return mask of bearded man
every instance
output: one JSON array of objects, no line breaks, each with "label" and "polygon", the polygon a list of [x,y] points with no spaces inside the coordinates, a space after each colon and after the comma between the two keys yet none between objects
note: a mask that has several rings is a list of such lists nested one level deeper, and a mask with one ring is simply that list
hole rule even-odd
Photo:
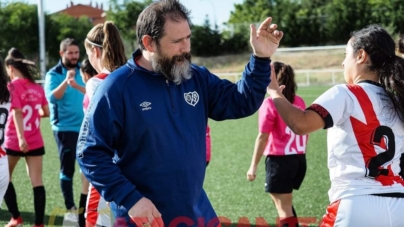
[{"label": "bearded man", "polygon": [[87,178],[107,201],[111,201],[111,208],[116,219],[124,221],[115,225],[146,227],[151,226],[176,226],[180,224],[191,226],[219,226],[219,220],[203,188],[206,165],[206,130],[208,118],[216,120],[234,119],[246,117],[256,112],[263,101],[270,81],[270,58],[276,50],[283,35],[275,24],[271,24],[272,18],[267,18],[258,29],[251,25],[251,44],[254,51],[240,81],[235,84],[229,81],[220,79],[205,68],[191,63],[191,34],[189,12],[178,0],[159,0],[150,4],[139,16],[136,25],[138,43],[140,48],[134,52],[128,63],[110,74],[95,92],[80,132],[77,156],[79,164]]},{"label": "bearded man", "polygon": [[57,65],[48,71],[45,77],[45,91],[47,99],[49,103],[50,115],[50,121],[55,139],[58,149],[60,161],[60,171],[59,175],[61,188],[67,212],[64,216],[64,221],[77,223],[77,208],[74,201],[73,190],[73,177],[75,170],[76,147],[81,124],[84,116],[82,104],[85,91],[85,86],[80,76],[79,55],[79,44],[75,39],[67,38],[60,43],[60,54],[61,58]]}]

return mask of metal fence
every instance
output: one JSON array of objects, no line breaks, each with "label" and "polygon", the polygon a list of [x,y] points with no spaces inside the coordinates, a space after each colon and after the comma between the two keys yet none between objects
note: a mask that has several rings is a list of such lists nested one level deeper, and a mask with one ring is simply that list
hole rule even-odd
[{"label": "metal fence", "polygon": [[[317,69],[319,70],[311,69],[307,70],[303,69],[304,70],[295,70],[295,80],[299,86],[322,85],[328,86],[338,84],[344,83],[343,69]],[[235,82],[241,78],[242,72],[236,73],[217,73],[216,75],[223,79],[226,79]]]},{"label": "metal fence", "polygon": [[[294,70],[295,74],[295,80],[299,86],[322,85],[328,86],[338,84],[345,83],[343,73],[343,69],[302,69],[300,70]],[[278,48],[275,52],[292,52],[311,51],[332,50],[341,49],[345,49],[347,45],[335,45],[331,46],[318,46],[302,47],[282,48]],[[242,72],[237,72],[233,73],[217,73],[216,75],[224,79],[227,79],[234,82],[240,79]]]},{"label": "metal fence", "polygon": [[[322,85],[333,85],[337,84],[344,83],[343,70],[341,69],[303,69],[299,70],[295,70],[295,79],[299,86]],[[346,45],[334,45],[332,46],[316,46],[302,47],[282,48],[278,48],[275,52],[292,52],[311,51],[326,50],[345,49]],[[219,76],[220,78],[227,79],[233,82],[237,81],[241,78],[242,72],[236,72],[232,73],[216,73],[215,75]],[[37,80],[36,82],[43,85],[45,80]]]}]

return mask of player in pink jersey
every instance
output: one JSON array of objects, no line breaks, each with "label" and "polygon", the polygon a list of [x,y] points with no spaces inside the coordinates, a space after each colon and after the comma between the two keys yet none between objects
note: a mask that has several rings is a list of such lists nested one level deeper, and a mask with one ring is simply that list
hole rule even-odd
[{"label": "player in pink jersey", "polygon": [[6,192],[9,182],[9,176],[8,161],[5,150],[3,145],[5,138],[5,134],[6,126],[10,108],[10,100],[11,96],[7,86],[8,82],[8,78],[4,67],[4,63],[0,57],[0,205]]},{"label": "player in pink jersey", "polygon": [[[110,21],[106,21],[105,23],[94,26],[89,32],[85,41],[85,46],[89,61],[94,68],[99,73],[87,81],[86,86],[86,92],[84,100],[84,106],[86,108],[99,84],[113,71],[126,63],[127,59],[125,55],[124,46],[117,27]],[[90,185],[87,202],[86,227],[100,226],[104,226],[108,227],[113,225],[110,216],[110,212],[106,203],[106,202],[96,190]]]},{"label": "player in pink jersey", "polygon": [[328,165],[331,182],[331,187],[329,191],[330,204],[319,226],[392,226],[396,227],[403,226],[404,220],[404,184],[403,175],[404,129],[404,59],[395,55],[395,43],[387,31],[378,25],[371,25],[352,33],[346,47],[346,55],[342,64],[344,68],[344,77],[347,84],[334,86],[323,94],[305,111],[293,106],[284,98],[276,81],[271,81],[269,92],[279,113],[288,126],[297,134],[306,134],[321,129],[327,129]]},{"label": "player in pink jersey", "polygon": [[49,110],[48,105],[43,88],[35,82],[34,76],[37,72],[34,62],[26,60],[21,52],[14,48],[11,48],[5,62],[7,72],[11,80],[9,87],[11,95],[11,111],[8,117],[8,124],[6,130],[6,137],[4,145],[7,153],[9,165],[10,181],[7,191],[4,198],[9,211],[12,215],[10,222],[5,226],[9,227],[18,226],[23,222],[18,208],[15,190],[11,180],[14,169],[21,157],[25,158],[28,174],[30,178],[33,189],[34,197],[35,221],[35,226],[44,226],[44,217],[46,197],[42,179],[42,157],[45,153],[44,144],[40,129],[40,117],[49,117]]},{"label": "player in pink jersey", "polygon": [[[306,161],[305,154],[308,135],[298,135],[294,134],[281,118],[278,113],[271,98],[265,99],[259,110],[259,133],[256,140],[250,168],[247,173],[247,179],[251,181],[255,180],[257,167],[262,155],[266,156],[265,164],[266,166],[266,176],[265,191],[269,192],[278,212],[280,225],[283,226],[293,227],[297,226],[297,216],[292,203],[292,193],[293,189],[298,190],[305,176],[306,168]],[[278,83],[286,87],[282,92],[286,99],[295,106],[301,109],[307,108],[302,98],[296,95],[297,85],[296,86],[294,71],[290,66],[280,62],[272,62],[273,66]]]}]

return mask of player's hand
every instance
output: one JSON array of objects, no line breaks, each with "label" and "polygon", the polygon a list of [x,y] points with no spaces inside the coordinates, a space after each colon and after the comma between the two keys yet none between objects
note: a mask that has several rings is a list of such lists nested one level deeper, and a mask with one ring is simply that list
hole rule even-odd
[{"label": "player's hand", "polygon": [[286,87],[283,85],[279,86],[276,76],[273,64],[271,62],[271,75],[270,77],[271,81],[268,87],[267,88],[267,92],[270,96],[274,98],[277,95],[281,95],[283,90]]},{"label": "player's hand", "polygon": [[251,165],[248,171],[247,172],[247,180],[252,181],[254,181],[256,177],[256,174],[257,166]]},{"label": "player's hand", "polygon": [[162,218],[160,213],[152,202],[148,199],[143,197],[143,198],[138,201],[129,211],[128,214],[132,221],[139,227],[163,227],[164,225]]},{"label": "player's hand", "polygon": [[269,17],[263,21],[257,31],[254,25],[250,25],[250,41],[254,54],[259,57],[271,57],[274,53],[278,47],[283,36],[283,32],[277,30],[277,24],[271,24],[273,18]]},{"label": "player's hand", "polygon": [[25,139],[26,138],[20,138],[19,141],[19,147],[22,152],[25,153],[29,151],[29,147]]}]

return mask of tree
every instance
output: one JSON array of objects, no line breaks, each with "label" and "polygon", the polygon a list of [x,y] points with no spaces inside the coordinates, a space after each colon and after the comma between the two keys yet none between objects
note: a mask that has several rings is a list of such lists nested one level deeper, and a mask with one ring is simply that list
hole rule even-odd
[{"label": "tree", "polygon": [[326,24],[328,39],[332,41],[331,43],[336,44],[346,43],[348,40],[351,32],[362,28],[369,24],[376,23],[381,23],[380,18],[376,18],[372,16],[372,6],[368,0],[355,1],[347,0],[333,0],[326,8],[326,13],[328,17],[326,21]]},{"label": "tree", "polygon": [[241,4],[235,4],[235,11],[231,12],[230,18],[228,23],[232,24],[234,33],[243,38],[247,43],[249,39],[249,23],[255,23],[257,28],[264,19],[268,17],[273,17],[273,22],[278,25],[279,29],[283,31],[285,35],[281,44],[287,46],[291,45],[295,46],[303,44],[307,40],[303,40],[304,36],[300,36],[300,31],[302,19],[299,20],[299,16],[305,18],[308,16],[299,14],[299,10],[301,10],[300,2],[291,0],[256,0],[258,1],[250,0],[246,0]]},{"label": "tree", "polygon": [[[1,36],[0,43],[0,50],[3,52],[7,52],[11,47],[15,47],[25,54],[26,57],[37,62],[39,53],[39,31],[38,20],[37,5],[18,2],[14,2],[6,5],[0,4],[0,24],[1,22],[0,31]],[[60,41],[65,38],[70,37],[83,41],[85,38],[88,32],[93,26],[88,18],[85,17],[77,19],[71,16],[63,14],[57,14],[49,15],[45,14],[45,31],[46,51],[48,55],[48,59],[49,65],[53,65],[60,58],[59,51]],[[81,52],[82,56],[85,56],[85,52],[84,48],[81,48]]]},{"label": "tree", "polygon": [[276,18],[275,15],[270,14],[273,8],[272,1],[270,0],[244,0],[244,2],[240,4],[236,4],[234,5],[235,9],[236,10],[231,12],[230,17],[228,23],[232,24],[245,23],[250,23],[259,22],[263,20],[270,15]]},{"label": "tree", "polygon": [[[281,43],[282,46],[318,45],[326,40],[325,35],[318,31],[324,31],[324,6],[332,0],[303,0],[299,1],[293,0],[246,0],[241,4],[235,4],[235,11],[231,12],[230,18],[228,22],[230,24],[238,24],[234,30],[234,34],[238,34],[248,40],[249,31],[248,26],[249,23],[256,23],[256,26],[267,17],[271,16],[274,23],[278,24],[279,30],[283,31],[285,35]],[[245,24],[243,26],[239,24]]]},{"label": "tree", "polygon": [[[55,64],[60,57],[59,53],[60,47],[60,43],[63,39],[68,38],[73,38],[77,40],[82,44],[87,34],[93,26],[88,17],[81,17],[77,19],[72,16],[65,14],[54,14],[47,17],[49,21],[48,20],[46,31],[46,49],[48,53],[49,63],[51,65]],[[86,56],[84,45],[80,45],[80,57]]]},{"label": "tree", "polygon": [[[244,2],[240,4],[234,4],[235,10],[231,12],[229,20],[226,24],[230,27],[229,35],[226,31],[223,35],[225,51],[229,51],[233,50],[234,52],[229,53],[239,53],[237,52],[248,50],[249,45],[250,31],[249,24],[256,23],[256,27],[258,25],[257,23],[262,21],[270,15],[274,17],[276,16],[270,14],[273,8],[272,1],[268,0],[244,0]],[[231,45],[235,45],[232,49]]]},{"label": "tree", "polygon": [[373,10],[372,15],[373,18],[378,18],[378,20],[382,24],[393,34],[400,34],[404,33],[404,6],[401,0],[396,0],[386,1],[380,0],[369,0]]},{"label": "tree", "polygon": [[326,14],[325,9],[332,0],[303,0],[298,6],[296,17],[297,23],[294,28],[299,36],[299,43],[293,43],[297,40],[292,41],[291,46],[308,45],[308,46],[319,45],[324,45],[328,42],[327,37],[327,32],[325,24],[328,16]]},{"label": "tree", "polygon": [[110,0],[110,8],[107,12],[107,19],[113,21],[120,30],[122,37],[127,40],[132,44],[132,48],[136,47],[136,25],[137,19],[144,8],[150,4],[153,0],[144,0],[143,2],[131,1],[124,0],[122,5],[116,0]]},{"label": "tree", "polygon": [[221,47],[221,37],[220,33],[216,30],[212,30],[210,24],[209,17],[206,15],[205,21],[203,26],[193,25],[191,29],[192,31],[191,41],[192,47],[191,49],[193,54],[197,56],[214,56],[218,55],[223,51]]},{"label": "tree", "polygon": [[1,51],[7,52],[12,46],[18,49],[26,55],[26,57],[31,59],[36,60],[38,51],[39,50],[38,46],[39,42],[38,33],[38,22],[37,9],[36,5],[33,5],[19,2],[16,2],[5,5],[1,5],[0,12],[0,24],[1,22],[0,31],[1,36],[0,43]]}]

